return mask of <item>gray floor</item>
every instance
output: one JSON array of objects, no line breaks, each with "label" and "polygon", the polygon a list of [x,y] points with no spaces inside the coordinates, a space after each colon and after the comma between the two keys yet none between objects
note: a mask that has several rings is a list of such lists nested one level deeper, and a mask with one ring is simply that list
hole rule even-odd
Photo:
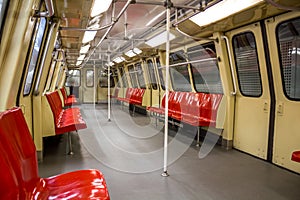
[{"label": "gray floor", "polygon": [[45,150],[43,162],[39,164],[39,172],[42,177],[47,177],[75,170],[92,168],[99,169],[105,176],[110,194],[112,200],[132,200],[153,199],[160,200],[169,199],[202,200],[264,199],[300,199],[300,175],[293,173],[261,160],[235,150],[226,150],[216,145],[205,157],[199,159],[199,149],[192,140],[194,136],[194,130],[190,128],[183,128],[178,131],[170,130],[169,145],[169,163],[168,170],[170,177],[162,177],[163,151],[163,133],[159,130],[164,128],[160,122],[156,128],[154,121],[148,117],[139,115],[132,117],[128,115],[128,109],[113,105],[113,109],[110,123],[107,119],[107,108],[102,105],[82,105],[82,112],[89,128],[73,134],[74,156],[67,155],[66,134],[61,137],[45,139]]}]

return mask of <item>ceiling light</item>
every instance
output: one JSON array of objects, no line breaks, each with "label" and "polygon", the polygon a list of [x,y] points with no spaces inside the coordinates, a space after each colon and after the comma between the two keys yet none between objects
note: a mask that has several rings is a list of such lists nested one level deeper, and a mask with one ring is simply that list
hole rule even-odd
[{"label": "ceiling light", "polygon": [[86,54],[88,51],[90,47],[90,44],[84,46],[82,46],[80,50],[80,54]]},{"label": "ceiling light", "polygon": [[117,63],[121,63],[121,62],[125,61],[125,58],[121,56],[116,58],[113,60],[113,61]]},{"label": "ceiling light", "polygon": [[[146,44],[152,47],[155,47],[164,43],[166,43],[167,39],[167,31],[165,31],[157,35],[149,40],[145,42]],[[175,35],[174,35],[171,33],[169,33],[169,39],[170,41],[174,39],[175,39]]]},{"label": "ceiling light", "polygon": [[136,56],[135,52],[133,50],[129,50],[129,51],[125,53],[125,55],[131,58],[132,57]]},{"label": "ceiling light", "polygon": [[85,56],[86,55],[81,55],[76,59],[79,60],[84,60]]},{"label": "ceiling light", "polygon": [[83,61],[78,60],[76,63],[76,67],[77,66],[81,65]]},{"label": "ceiling light", "polygon": [[200,26],[204,26],[213,23],[230,16],[241,11],[254,6],[261,2],[265,1],[263,0],[242,0],[244,1],[238,0],[224,0],[219,3],[196,15],[190,18],[190,20]]},{"label": "ceiling light", "polygon": [[97,33],[97,31],[85,31],[82,41],[82,43],[86,43],[92,41],[95,37]]},{"label": "ceiling light", "polygon": [[89,16],[93,17],[98,15],[102,13],[107,11],[110,6],[112,2],[112,0],[94,0],[92,6],[92,8],[91,15]]},{"label": "ceiling light", "polygon": [[143,53],[141,52],[143,51],[138,48],[134,48],[133,51],[135,54],[138,54]]}]

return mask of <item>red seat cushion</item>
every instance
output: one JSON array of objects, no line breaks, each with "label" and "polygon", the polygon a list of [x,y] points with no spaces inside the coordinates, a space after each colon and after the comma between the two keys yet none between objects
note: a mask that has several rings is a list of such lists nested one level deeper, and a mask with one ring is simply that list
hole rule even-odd
[{"label": "red seat cushion", "polygon": [[22,112],[20,108],[13,108],[13,109],[0,113],[0,150],[1,154],[0,159],[0,169],[2,172],[0,184],[0,199],[51,199],[92,199],[109,200],[109,195],[104,177],[100,171],[92,169],[76,171],[63,174],[48,178],[41,178],[38,176],[36,150],[31,136]]},{"label": "red seat cushion", "polygon": [[300,151],[296,151],[292,153],[292,158],[291,159],[296,162],[300,162]]},{"label": "red seat cushion", "polygon": [[52,111],[54,119],[55,131],[56,134],[60,134],[68,132],[87,128],[86,124],[83,119],[81,115],[80,110],[79,108],[71,108],[63,109],[61,100],[57,91],[53,91],[55,92],[47,93],[46,96]]}]

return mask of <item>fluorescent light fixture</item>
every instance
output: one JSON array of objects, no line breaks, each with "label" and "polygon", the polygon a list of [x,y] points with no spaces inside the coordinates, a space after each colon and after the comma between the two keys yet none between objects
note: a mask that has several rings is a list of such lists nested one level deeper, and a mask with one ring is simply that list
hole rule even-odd
[{"label": "fluorescent light fixture", "polygon": [[241,11],[254,6],[264,1],[265,0],[223,0],[215,5],[200,13],[190,18],[190,20],[200,26],[204,26],[218,21],[230,16]]},{"label": "fluorescent light fixture", "polygon": [[125,58],[121,56],[116,58],[113,60],[113,61],[117,63],[121,63],[121,62],[125,61]]},{"label": "fluorescent light fixture", "polygon": [[80,50],[80,54],[86,54],[88,51],[90,47],[90,44],[84,46],[82,46]]},{"label": "fluorescent light fixture", "polygon": [[86,43],[91,41],[95,38],[97,31],[85,31],[82,41],[82,43]]},{"label": "fluorescent light fixture", "polygon": [[133,48],[135,49],[132,49],[125,53],[126,56],[130,57],[130,58],[135,56],[143,52],[139,49],[137,48]]},{"label": "fluorescent light fixture", "polygon": [[[164,43],[166,43],[167,37],[167,31],[165,31],[157,35],[149,40],[145,42],[146,44],[152,47],[155,47],[160,45]],[[169,33],[169,39],[170,41],[174,39],[175,39],[175,35],[174,35],[171,33]]]},{"label": "fluorescent light fixture", "polygon": [[134,48],[133,51],[135,54],[138,54],[143,53],[141,52],[143,51],[138,48]]},{"label": "fluorescent light fixture", "polygon": [[110,6],[112,2],[112,0],[94,0],[92,6],[92,8],[90,16],[93,17],[98,15],[102,13],[107,11]]},{"label": "fluorescent light fixture", "polygon": [[132,57],[136,56],[135,52],[133,50],[129,50],[129,51],[125,53],[125,55],[131,58]]},{"label": "fluorescent light fixture", "polygon": [[81,60],[77,60],[76,65],[77,66],[81,65],[83,61]]},{"label": "fluorescent light fixture", "polygon": [[165,14],[166,10],[164,10],[164,11],[157,15],[149,21],[146,25],[147,26],[151,25],[151,24],[163,15]]},{"label": "fluorescent light fixture", "polygon": [[86,55],[81,55],[76,59],[79,60],[84,60],[85,56]]},{"label": "fluorescent light fixture", "polygon": [[109,62],[108,65],[110,66],[114,66],[114,63],[113,62]]}]

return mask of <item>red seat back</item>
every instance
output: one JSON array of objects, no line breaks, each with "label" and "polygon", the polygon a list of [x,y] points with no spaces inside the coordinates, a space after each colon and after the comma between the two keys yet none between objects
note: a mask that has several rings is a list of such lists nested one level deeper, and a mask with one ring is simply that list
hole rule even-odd
[{"label": "red seat back", "polygon": [[[0,187],[1,189],[0,191],[5,190],[5,193],[0,192],[0,199],[28,199],[32,192],[37,182],[39,181],[37,164],[36,151],[35,146],[32,139],[24,117],[21,108],[13,108],[13,109],[0,113],[0,143],[1,157],[0,161],[1,173],[4,175],[1,175]],[[18,198],[7,198],[1,195],[8,195],[11,197],[18,196]]]},{"label": "red seat back", "polygon": [[59,116],[62,110],[62,104],[61,100],[57,91],[53,91],[55,92],[48,93],[47,92],[46,97],[53,113],[54,119],[56,124],[59,117]]},{"label": "red seat back", "polygon": [[63,87],[61,88],[60,89],[60,90],[62,94],[64,101],[67,99],[67,95],[66,91],[64,87]]}]

